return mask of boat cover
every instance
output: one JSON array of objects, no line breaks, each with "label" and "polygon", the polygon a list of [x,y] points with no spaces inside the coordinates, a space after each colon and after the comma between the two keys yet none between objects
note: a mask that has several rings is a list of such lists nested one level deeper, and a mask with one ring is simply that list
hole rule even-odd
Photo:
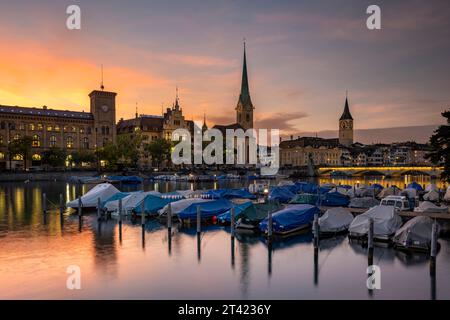
[{"label": "boat cover", "polygon": [[[320,214],[320,209],[316,206],[305,204],[295,204],[293,205],[289,205],[285,208],[281,210],[276,212],[272,214],[273,228],[273,232],[287,232],[308,224],[312,223],[315,214]],[[268,222],[268,218],[265,218],[259,225],[260,230],[263,232],[267,232]]]},{"label": "boat cover", "polygon": [[205,193],[215,199],[221,198],[221,197],[229,199],[256,199],[256,196],[249,192],[248,189],[244,188],[240,189],[238,188],[234,188],[236,189],[224,189],[210,190]]},{"label": "boat cover", "polygon": [[[250,200],[241,204],[234,206],[235,210],[235,222],[239,219],[243,219],[247,222],[258,222],[262,220],[268,216],[269,209],[271,212],[279,210],[281,206],[276,203],[252,203]],[[224,213],[218,216],[218,220],[222,223],[231,223],[231,211],[229,210]]]},{"label": "boat cover", "polygon": [[[140,191],[132,192],[127,196],[122,199],[122,206],[123,214],[126,214],[132,211],[136,206],[140,205],[147,195],[160,195],[160,193],[155,191],[146,192]],[[118,213],[119,209],[119,204],[120,200],[115,200],[109,202],[105,204],[104,208],[109,212]]]},{"label": "boat cover", "polygon": [[[162,197],[161,195],[149,194],[147,195],[146,195],[143,201],[144,201],[144,213],[147,214],[155,214],[165,206],[170,203],[174,202],[178,200],[172,197]],[[141,214],[141,204],[139,204],[132,210],[137,214]]]},{"label": "boat cover", "polygon": [[424,249],[429,249],[431,244],[431,238],[433,221],[430,217],[424,216],[417,216],[405,223],[401,228],[397,230],[393,240],[396,244],[406,247],[420,247]]},{"label": "boat cover", "polygon": [[295,195],[294,193],[290,191],[287,187],[283,186],[279,187],[274,187],[270,189],[269,195],[269,199],[272,200],[276,200],[282,203],[286,203],[290,201]]},{"label": "boat cover", "polygon": [[352,214],[351,214],[349,210],[341,207],[334,207],[336,208],[331,208],[326,211],[319,219],[319,230],[322,232],[338,232],[342,231],[347,230],[350,224],[354,218]]},{"label": "boat cover", "polygon": [[439,189],[437,185],[433,183],[431,183],[427,185],[425,189],[425,191],[427,191],[428,192],[433,190],[439,192]]},{"label": "boat cover", "polygon": [[[171,203],[172,215],[174,216],[179,214],[179,212],[180,212],[188,207],[193,204],[201,203],[205,202],[214,201],[210,199],[192,198],[188,198],[190,199],[182,199]],[[168,208],[168,204],[161,209],[157,212],[161,215],[163,215],[167,214]]]},{"label": "boat cover", "polygon": [[[82,207],[87,208],[96,208],[98,199],[102,202],[110,198],[117,193],[121,192],[111,184],[107,183],[97,185],[81,197]],[[78,208],[78,199],[74,200],[69,202],[65,206],[72,208]]]},{"label": "boat cover", "polygon": [[449,202],[450,202],[450,185],[447,189],[447,190],[444,196],[444,201]]},{"label": "boat cover", "polygon": [[113,201],[125,198],[127,196],[131,193],[129,192],[118,192],[111,197],[102,202],[102,208],[103,208],[105,204],[111,201]]},{"label": "boat cover", "polygon": [[383,206],[379,205],[371,208],[364,213],[355,217],[351,223],[349,227],[349,232],[359,235],[364,235],[368,233],[369,227],[369,220],[371,217],[374,221],[374,236],[388,236],[395,233],[399,229],[402,224],[402,220],[400,216],[396,213],[393,206]]},{"label": "boat cover", "polygon": [[407,185],[407,189],[411,189],[410,188],[414,189],[418,191],[423,191],[423,189],[421,185],[414,181]]},{"label": "boat cover", "polygon": [[448,211],[448,207],[444,206],[438,206],[433,203],[429,201],[424,201],[419,204],[419,206],[414,209],[415,212],[432,213],[432,212],[439,213],[439,212],[443,213],[447,213]]},{"label": "boat cover", "polygon": [[388,188],[384,188],[378,195],[378,199],[379,197],[381,199],[392,195],[396,196],[401,194],[401,189],[395,186],[392,186]]},{"label": "boat cover", "polygon": [[440,195],[438,191],[434,190],[431,190],[427,192],[423,197],[424,200],[434,202],[439,201]]},{"label": "boat cover", "polygon": [[137,184],[142,183],[143,179],[137,176],[108,176],[106,179],[111,182],[118,182],[132,184]]},{"label": "boat cover", "polygon": [[370,208],[374,206],[376,206],[380,204],[380,201],[371,197],[365,197],[361,198],[353,198],[348,206],[352,208]]},{"label": "boat cover", "polygon": [[321,195],[320,203],[319,204],[323,206],[333,206],[331,207],[338,206],[347,206],[350,202],[348,197],[338,192],[329,192]]},{"label": "boat cover", "polygon": [[417,195],[417,189],[413,188],[406,188],[401,191],[401,195],[402,195],[406,196],[411,199],[416,197]]},{"label": "boat cover", "polygon": [[193,203],[179,212],[178,215],[180,219],[196,219],[197,215],[197,207],[200,207],[201,213],[201,218],[208,218],[219,215],[229,210],[233,206],[233,202],[223,198],[202,202]]},{"label": "boat cover", "polygon": [[303,193],[302,194],[298,194],[294,196],[294,198],[288,203],[293,204],[305,204],[316,205],[318,202],[319,197],[317,194]]}]

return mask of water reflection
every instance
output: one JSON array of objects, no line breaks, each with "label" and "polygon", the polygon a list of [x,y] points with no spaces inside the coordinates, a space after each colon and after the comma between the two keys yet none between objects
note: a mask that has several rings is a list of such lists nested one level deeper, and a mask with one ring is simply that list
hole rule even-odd
[{"label": "water reflection", "polygon": [[[71,298],[73,293],[61,290],[66,279],[65,268],[71,264],[80,265],[87,280],[80,298],[141,298],[156,299],[160,298],[194,299],[199,298],[226,299],[239,297],[243,299],[324,298],[417,298],[436,299],[438,285],[440,298],[450,298],[450,274],[441,272],[437,283],[436,271],[448,267],[450,261],[448,240],[442,239],[438,268],[429,264],[427,255],[413,255],[387,248],[376,246],[371,258],[366,247],[350,241],[344,236],[321,239],[317,251],[313,248],[311,232],[284,239],[275,239],[270,245],[262,236],[237,233],[232,238],[228,228],[215,225],[203,226],[201,237],[197,236],[195,225],[191,227],[174,225],[170,233],[164,225],[153,219],[146,221],[143,228],[139,219],[135,221],[124,219],[122,229],[116,220],[98,221],[95,213],[84,212],[81,222],[75,211],[67,210],[61,215],[59,211],[59,198],[61,191],[67,200],[73,199],[78,192],[87,192],[88,186],[77,191],[72,185],[58,183],[0,184],[0,280],[2,284],[0,298],[14,297],[43,298]],[[368,296],[365,284],[366,266],[373,263],[379,265],[383,271],[383,290],[376,290]],[[44,224],[42,209],[42,192],[48,195],[48,213]],[[180,187],[173,184],[146,184],[146,189],[155,187],[165,190]],[[19,281],[27,285],[18,286]],[[190,189],[193,184],[186,184]]]}]

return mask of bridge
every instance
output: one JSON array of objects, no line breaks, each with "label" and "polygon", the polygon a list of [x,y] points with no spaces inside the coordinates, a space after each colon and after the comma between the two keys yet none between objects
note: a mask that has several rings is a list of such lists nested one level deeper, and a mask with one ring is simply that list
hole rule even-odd
[{"label": "bridge", "polygon": [[434,177],[438,177],[443,171],[443,167],[431,166],[379,166],[375,167],[369,166],[355,166],[347,167],[341,166],[343,167],[319,167],[317,170],[320,175],[339,175],[354,176],[356,177],[368,175],[390,176],[419,175],[426,175]]}]

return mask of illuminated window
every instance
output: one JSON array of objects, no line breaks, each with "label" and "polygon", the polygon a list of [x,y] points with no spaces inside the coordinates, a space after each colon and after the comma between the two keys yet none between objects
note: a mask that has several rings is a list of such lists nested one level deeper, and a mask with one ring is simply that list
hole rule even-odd
[{"label": "illuminated window", "polygon": [[50,125],[47,126],[47,131],[52,131],[53,129],[54,128]]},{"label": "illuminated window", "polygon": [[76,127],[73,127],[71,128],[72,132],[76,132]]},{"label": "illuminated window", "polygon": [[83,137],[83,148],[88,149],[89,149],[89,140],[86,136],[84,139]]},{"label": "illuminated window", "polygon": [[37,130],[41,131],[43,129],[43,125],[40,123],[38,123],[37,126]]},{"label": "illuminated window", "polygon": [[70,149],[71,147],[72,149],[74,145],[73,143],[73,139],[70,135],[68,138],[67,136],[66,143],[66,147]]},{"label": "illuminated window", "polygon": [[16,134],[13,138],[13,140],[17,141],[18,140],[21,138],[20,134]]},{"label": "illuminated window", "polygon": [[33,135],[32,140],[32,147],[40,147],[41,145],[40,141],[40,137],[37,135]]},{"label": "illuminated window", "polygon": [[5,154],[0,152],[0,160],[4,160],[5,158]]},{"label": "illuminated window", "polygon": [[34,131],[35,129],[35,125],[32,123],[29,124],[29,129],[30,131]]},{"label": "illuminated window", "polygon": [[19,130],[25,130],[25,125],[22,123],[20,123],[19,126]]},{"label": "illuminated window", "polygon": [[3,143],[3,137],[4,136],[0,135],[0,145],[4,144]]},{"label": "illuminated window", "polygon": [[56,136],[53,136],[53,134],[50,138],[50,147],[56,147],[56,143],[57,141]]},{"label": "illuminated window", "polygon": [[23,155],[19,154],[15,155],[14,155],[12,159],[15,161],[23,161]]},{"label": "illuminated window", "polygon": [[59,125],[55,125],[54,130],[57,132],[61,131],[60,130],[60,126]]},{"label": "illuminated window", "polygon": [[35,154],[32,156],[32,160],[35,161],[41,161],[41,155],[37,154]]},{"label": "illuminated window", "polygon": [[80,127],[80,134],[84,134],[85,131],[83,127]]}]

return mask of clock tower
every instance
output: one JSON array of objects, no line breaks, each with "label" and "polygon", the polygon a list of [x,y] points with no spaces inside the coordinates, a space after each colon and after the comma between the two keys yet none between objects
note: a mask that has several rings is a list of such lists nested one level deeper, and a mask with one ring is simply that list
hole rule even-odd
[{"label": "clock tower", "polygon": [[344,110],[342,115],[339,120],[339,143],[345,146],[349,146],[353,144],[353,119],[349,109],[348,98],[346,97]]},{"label": "clock tower", "polygon": [[89,95],[90,99],[90,112],[92,113],[94,120],[94,129],[93,133],[96,147],[100,148],[109,142],[116,142],[116,113],[115,98],[117,94],[114,92],[102,91],[96,90],[92,91]]},{"label": "clock tower", "polygon": [[253,119],[254,107],[252,103],[249,90],[249,86],[247,73],[246,52],[245,45],[244,41],[244,48],[243,67],[241,87],[241,90],[236,108],[235,107],[236,113],[236,123],[246,130],[253,128]]}]

